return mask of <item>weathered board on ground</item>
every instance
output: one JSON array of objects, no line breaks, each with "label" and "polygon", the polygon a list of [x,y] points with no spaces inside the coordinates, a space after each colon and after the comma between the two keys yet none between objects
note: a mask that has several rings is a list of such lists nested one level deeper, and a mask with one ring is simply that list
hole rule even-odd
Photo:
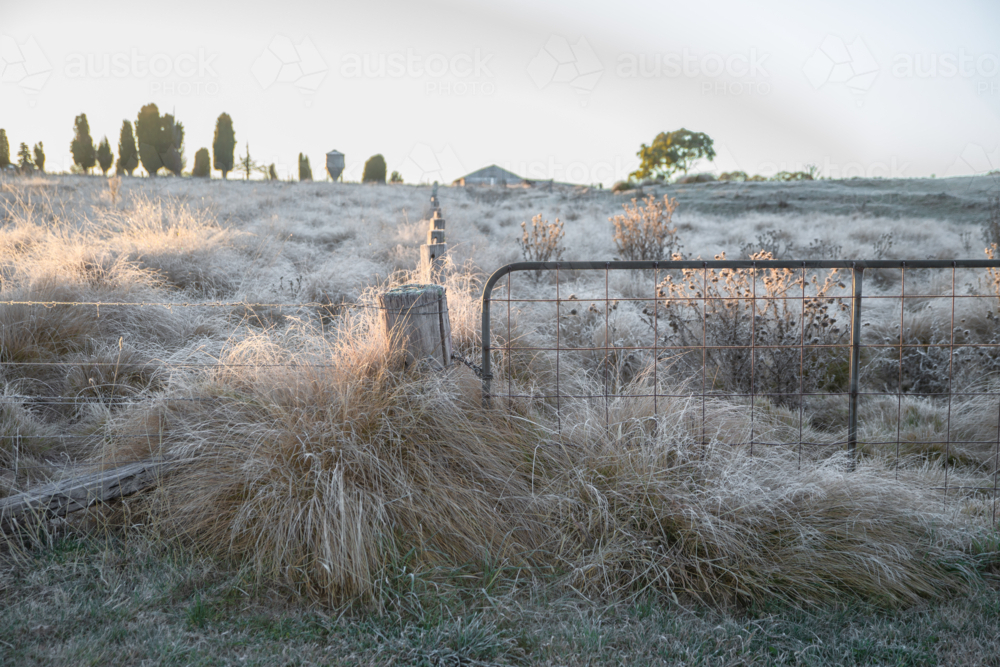
[{"label": "weathered board on ground", "polygon": [[40,486],[21,493],[0,499],[0,528],[6,531],[28,517],[52,517],[61,516],[84,509],[98,502],[106,502],[132,494],[155,485],[166,464],[160,459],[133,463],[114,469],[100,471]]}]

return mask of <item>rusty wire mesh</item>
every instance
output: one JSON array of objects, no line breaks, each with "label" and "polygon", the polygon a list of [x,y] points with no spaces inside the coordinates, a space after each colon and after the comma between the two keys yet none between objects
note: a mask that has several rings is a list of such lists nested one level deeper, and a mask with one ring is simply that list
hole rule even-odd
[{"label": "rusty wire mesh", "polygon": [[[484,404],[513,410],[519,406],[549,412],[561,435],[566,407],[586,404],[611,427],[621,401],[650,401],[657,417],[683,403],[685,419],[701,421],[688,430],[694,444],[714,443],[749,447],[794,447],[800,459],[846,449],[853,463],[858,456],[884,455],[897,470],[908,459],[943,467],[942,491],[996,497],[1000,459],[1000,328],[998,262],[987,260],[838,261],[717,260],[644,262],[524,262],[505,266],[491,276],[483,290],[482,356]],[[739,442],[719,442],[713,433],[711,413],[721,402],[742,410],[749,419],[749,432]],[[971,486],[952,481],[950,473],[959,465],[976,470],[978,482]],[[773,428],[775,414],[779,413],[785,428]],[[578,335],[584,318],[590,335]]]}]

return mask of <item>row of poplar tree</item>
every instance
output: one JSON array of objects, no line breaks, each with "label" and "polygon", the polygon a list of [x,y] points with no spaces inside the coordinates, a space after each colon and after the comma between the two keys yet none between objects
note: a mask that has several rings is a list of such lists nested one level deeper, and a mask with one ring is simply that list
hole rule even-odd
[{"label": "row of poplar tree", "polygon": [[[74,135],[70,148],[75,165],[88,174],[95,165],[106,175],[114,163],[116,174],[130,176],[141,165],[150,176],[155,176],[162,168],[179,177],[185,165],[184,152],[184,126],[170,114],[161,115],[155,103],[141,107],[134,126],[128,119],[123,121],[119,136],[117,164],[106,135],[95,148],[86,114],[81,114],[75,118]],[[222,172],[224,179],[234,167],[235,135],[231,117],[225,112],[217,118],[213,146],[214,168]],[[207,148],[201,148],[195,154],[192,176],[209,177],[212,166]]]},{"label": "row of poplar tree", "polygon": [[[141,165],[150,176],[156,176],[161,168],[179,177],[185,167],[184,148],[184,126],[170,114],[161,115],[156,104],[150,103],[141,108],[134,125],[128,120],[123,121],[119,136],[117,163],[106,135],[95,147],[86,113],[75,117],[73,138],[70,148],[74,163],[82,172],[89,173],[97,165],[105,176],[114,164],[117,175],[131,175]],[[236,161],[235,156],[236,143],[232,120],[228,113],[221,113],[216,122],[211,159],[207,148],[200,148],[195,154],[191,176],[208,178],[212,167],[222,173],[223,180],[232,170],[243,172],[248,180],[252,172],[260,172],[271,181],[278,178],[274,164],[265,167],[251,159],[248,145],[245,156]],[[44,171],[45,159],[43,144],[39,141],[31,152],[25,143],[20,144],[17,166],[23,174],[35,170]],[[363,182],[386,182],[386,167],[384,158],[379,153],[365,162]],[[0,129],[0,170],[11,165],[9,143],[5,130]],[[299,180],[313,180],[308,157],[301,152],[298,157]],[[402,177],[394,171],[389,182],[402,183]]]},{"label": "row of poplar tree", "polygon": [[[119,136],[116,174],[132,176],[134,171],[140,164],[150,176],[156,176],[161,168],[179,177],[185,165],[184,150],[184,126],[170,114],[161,115],[156,105],[151,103],[141,108],[134,127],[130,121],[124,119]],[[253,172],[260,172],[271,181],[278,178],[274,163],[265,167],[252,159],[247,145],[246,155],[236,161],[235,154],[236,142],[232,119],[228,113],[221,113],[216,122],[211,158],[207,148],[201,148],[195,154],[191,175],[195,177],[209,177],[212,167],[221,172],[224,180],[232,170],[243,172],[248,180]],[[70,147],[75,164],[87,174],[97,164],[106,175],[115,160],[106,136],[95,148],[86,115],[81,113],[75,120],[73,140]],[[299,153],[299,175],[302,180],[312,180],[308,157]]]}]

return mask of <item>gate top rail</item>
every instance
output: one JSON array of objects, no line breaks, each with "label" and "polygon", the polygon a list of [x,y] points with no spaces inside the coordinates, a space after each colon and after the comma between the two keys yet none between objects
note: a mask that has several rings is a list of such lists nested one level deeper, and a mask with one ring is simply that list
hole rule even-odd
[{"label": "gate top rail", "polygon": [[542,270],[597,270],[690,269],[855,269],[859,270],[905,268],[919,269],[932,268],[938,269],[951,268],[1000,268],[1000,260],[981,259],[911,260],[697,260],[664,260],[626,261],[574,261],[518,262],[501,267],[492,274],[484,286],[483,295],[484,303],[488,303],[494,285],[504,276],[512,272]]},{"label": "gate top rail", "polygon": [[936,260],[930,259],[852,260],[663,260],[624,261],[551,261],[517,262],[506,265],[496,270],[485,283],[482,295],[482,326],[481,330],[483,397],[484,404],[488,404],[492,377],[491,366],[490,306],[492,290],[502,277],[512,273],[522,271],[555,270],[645,270],[669,269],[676,270],[705,269],[850,269],[855,276],[862,277],[865,269],[922,269],[973,268],[1000,269],[1000,259],[952,259]]}]

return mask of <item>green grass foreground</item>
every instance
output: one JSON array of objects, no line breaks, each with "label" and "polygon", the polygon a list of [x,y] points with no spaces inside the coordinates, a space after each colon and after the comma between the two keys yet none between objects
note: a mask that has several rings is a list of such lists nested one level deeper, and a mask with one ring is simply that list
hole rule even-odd
[{"label": "green grass foreground", "polygon": [[382,614],[351,608],[333,610],[305,607],[292,591],[258,586],[249,574],[141,540],[63,536],[29,549],[7,550],[0,559],[0,665],[295,665],[320,664],[385,665],[609,665],[629,664],[726,665],[763,664],[838,665],[983,665],[1000,663],[1000,591],[995,583],[976,587],[969,596],[892,611],[857,604],[825,606],[806,611],[788,606],[727,612],[655,596],[604,604],[567,593],[555,594],[543,583],[512,586],[485,579],[476,584],[457,571],[451,586],[402,575],[385,588]]}]

